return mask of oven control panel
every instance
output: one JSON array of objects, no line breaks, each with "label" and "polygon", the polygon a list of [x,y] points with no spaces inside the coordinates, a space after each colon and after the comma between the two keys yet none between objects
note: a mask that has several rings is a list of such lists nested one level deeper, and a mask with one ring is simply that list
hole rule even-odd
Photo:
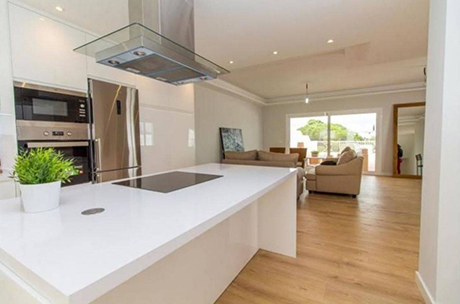
[{"label": "oven control panel", "polygon": [[52,131],[52,136],[64,136],[64,131]]},{"label": "oven control panel", "polygon": [[18,140],[89,140],[89,124],[73,123],[44,122],[34,121],[17,120],[17,128]]}]

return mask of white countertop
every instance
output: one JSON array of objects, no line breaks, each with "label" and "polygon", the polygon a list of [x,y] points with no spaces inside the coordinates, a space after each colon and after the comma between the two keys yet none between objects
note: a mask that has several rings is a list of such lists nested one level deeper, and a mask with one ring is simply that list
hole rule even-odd
[{"label": "white countertop", "polygon": [[[92,185],[79,185],[62,189],[60,209],[38,214],[27,214],[21,211],[19,198],[0,201],[0,262],[9,268],[36,289],[52,295],[56,303],[70,303],[74,304],[89,303],[135,275],[204,232],[237,212],[261,196],[285,181],[291,174],[295,174],[296,169],[214,164],[209,164],[173,171],[182,171],[224,175],[221,178],[166,194],[105,183]],[[80,215],[83,210],[98,207],[105,208],[105,212],[96,215],[86,216]]]}]

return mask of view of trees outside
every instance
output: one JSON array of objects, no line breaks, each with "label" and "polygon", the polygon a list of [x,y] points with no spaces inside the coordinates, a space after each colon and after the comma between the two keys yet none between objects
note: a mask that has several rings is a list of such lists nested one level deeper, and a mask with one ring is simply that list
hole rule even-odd
[{"label": "view of trees outside", "polygon": [[[291,118],[290,123],[290,130],[291,134],[290,137],[290,141],[291,147],[298,147],[302,146],[307,148],[307,153],[310,155],[312,151],[320,151],[320,157],[327,157],[327,147],[328,143],[327,139],[327,124],[328,120],[327,116],[319,116],[317,117],[307,117]],[[317,121],[318,122],[322,123],[326,128],[317,128],[315,131],[315,135],[311,134],[315,139],[311,139],[307,133],[304,134],[301,130],[302,129],[309,124],[311,120],[315,125]]]},{"label": "view of trees outside", "polygon": [[[341,124],[335,123],[331,123],[331,141],[340,141],[353,140],[358,141],[371,140],[375,140],[375,136],[369,137],[370,138],[364,137],[357,132],[349,129]],[[322,122],[321,120],[312,119],[305,125],[297,129],[299,131],[304,135],[308,135],[311,140],[327,140],[327,123]]]},{"label": "view of trees outside", "polygon": [[310,155],[312,151],[318,151],[320,157],[328,157],[328,146],[330,143],[330,150],[329,155],[335,157],[347,146],[351,147],[356,151],[365,157],[365,171],[375,171],[376,147],[376,113],[367,113],[363,114],[337,115],[331,115],[330,120],[330,141],[328,138],[328,121],[327,116],[291,118],[291,147],[297,147],[302,146],[306,147]]}]

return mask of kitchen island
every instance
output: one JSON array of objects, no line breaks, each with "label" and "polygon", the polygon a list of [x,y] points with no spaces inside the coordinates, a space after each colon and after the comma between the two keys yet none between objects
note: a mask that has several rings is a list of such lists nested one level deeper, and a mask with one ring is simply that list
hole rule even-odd
[{"label": "kitchen island", "polygon": [[[0,303],[16,304],[43,303],[71,304],[172,303],[213,303],[260,248],[292,257],[296,255],[296,169],[214,164],[208,164],[175,171],[220,175],[223,177],[169,193],[155,192],[106,183],[91,185],[79,185],[62,189],[60,209],[38,214],[22,213],[19,198],[0,201]],[[105,212],[83,216],[82,211],[92,208],[104,208]]]}]

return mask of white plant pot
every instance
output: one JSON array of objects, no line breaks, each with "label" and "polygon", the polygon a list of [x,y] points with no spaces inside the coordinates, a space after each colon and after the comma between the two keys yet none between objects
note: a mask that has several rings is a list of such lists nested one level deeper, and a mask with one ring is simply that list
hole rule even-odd
[{"label": "white plant pot", "polygon": [[54,182],[43,184],[26,185],[20,184],[21,199],[23,206],[25,212],[30,213],[34,213],[43,212],[51,210],[58,208],[60,195],[61,181],[56,181],[58,182]]}]

